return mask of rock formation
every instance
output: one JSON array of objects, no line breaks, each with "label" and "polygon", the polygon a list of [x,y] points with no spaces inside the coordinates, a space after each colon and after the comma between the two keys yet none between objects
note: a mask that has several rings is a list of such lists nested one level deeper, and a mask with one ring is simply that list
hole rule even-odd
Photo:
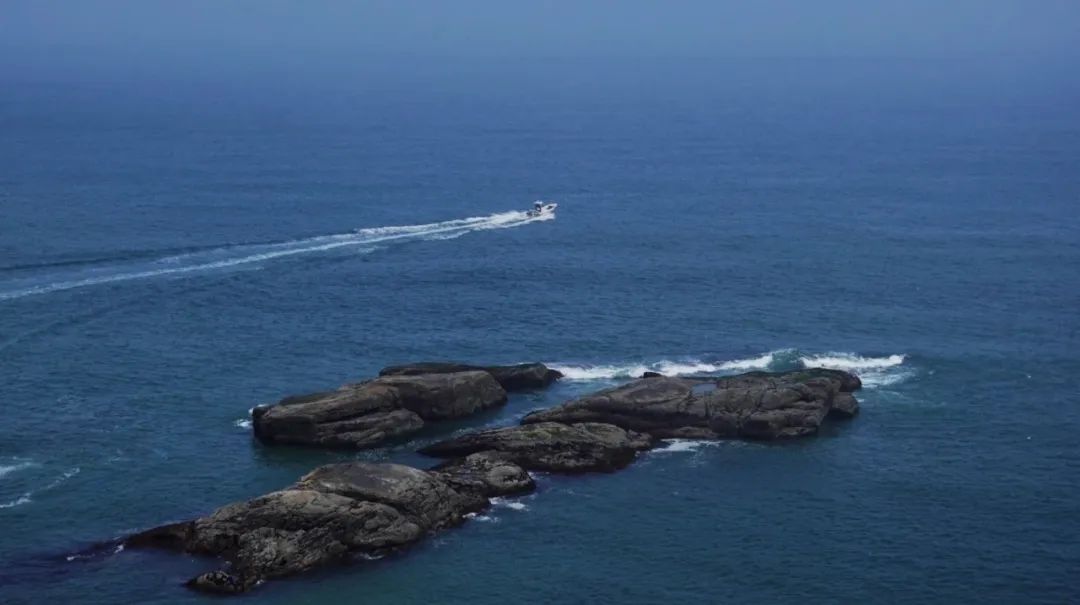
[{"label": "rock formation", "polygon": [[461,523],[468,514],[488,507],[490,497],[532,490],[532,480],[523,469],[497,457],[471,456],[429,472],[402,465],[355,462],[322,466],[307,474],[291,487],[243,502],[228,505],[203,518],[162,526],[130,536],[124,543],[131,548],[159,547],[196,554],[217,556],[225,560],[226,567],[189,579],[188,586],[204,591],[229,594],[243,592],[266,580],[290,575],[362,555],[376,556],[404,548],[431,533]]},{"label": "rock formation", "polygon": [[858,403],[849,392],[861,386],[857,378],[847,373],[829,370],[802,370],[782,373],[753,372],[736,376],[705,379],[688,379],[668,377],[649,377],[587,396],[550,409],[531,413],[522,420],[523,424],[556,422],[566,424],[589,422],[609,423],[628,430],[644,432],[658,438],[741,438],[767,440],[806,436],[815,433],[826,416],[851,417],[857,413]]},{"label": "rock formation", "polygon": [[492,375],[507,392],[542,388],[546,387],[562,377],[562,373],[551,369],[540,363],[530,363],[506,366],[477,366],[465,364],[440,362],[421,362],[410,364],[386,367],[380,371],[380,376],[414,375],[440,373],[451,373],[467,371],[485,371]]},{"label": "rock formation", "polygon": [[431,445],[420,450],[423,454],[440,457],[475,455],[479,453],[501,456],[526,469],[533,470],[567,473],[594,472],[609,472],[622,468],[632,462],[638,452],[650,448],[655,441],[651,436],[633,431],[628,431],[611,424],[585,422],[573,424],[560,424],[553,421],[527,425],[503,428],[473,433]]},{"label": "rock formation", "polygon": [[[734,376],[690,379],[652,375],[525,416],[522,425],[468,433],[422,448],[424,454],[451,459],[427,471],[401,465],[356,462],[328,465],[315,469],[289,488],[219,509],[207,517],[155,528],[129,537],[124,544],[133,547],[158,547],[221,557],[226,567],[197,576],[188,585],[201,590],[228,594],[246,591],[260,582],[363,555],[375,556],[401,549],[432,533],[458,524],[489,505],[492,497],[527,493],[536,487],[527,470],[567,473],[615,471],[631,463],[639,453],[664,438],[746,439],[763,440],[796,438],[815,434],[826,418],[853,418],[859,406],[851,392],[861,387],[858,377],[833,370],[803,370],[779,373],[755,372]],[[498,368],[476,369],[453,364],[421,364],[386,369],[379,379],[329,392],[291,398],[254,413],[256,434],[266,441],[364,448],[419,429],[425,421],[461,417],[506,401],[505,388],[542,383],[548,375],[533,366],[514,366],[501,375]]]},{"label": "rock formation", "polygon": [[428,422],[460,418],[503,404],[507,398],[506,390],[546,387],[562,375],[541,364],[484,367],[439,363],[423,363],[386,368],[378,379],[345,386],[333,391],[288,397],[273,405],[256,407],[252,412],[254,436],[267,443],[309,445],[337,448],[361,449],[375,447],[417,432]]}]

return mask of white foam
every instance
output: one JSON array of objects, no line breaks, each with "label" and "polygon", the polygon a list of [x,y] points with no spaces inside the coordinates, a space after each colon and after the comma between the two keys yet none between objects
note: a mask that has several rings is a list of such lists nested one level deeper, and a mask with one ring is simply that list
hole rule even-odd
[{"label": "white foam", "polygon": [[81,469],[78,467],[74,467],[66,471],[59,477],[38,491],[38,493],[56,488],[62,483],[80,473]]},{"label": "white foam", "polygon": [[244,418],[242,419],[238,419],[234,421],[234,426],[243,429],[252,429],[252,420],[249,418]]},{"label": "white foam", "polygon": [[486,515],[482,515],[477,513],[467,513],[464,517],[468,519],[473,520],[480,522],[497,522],[497,518]]},{"label": "white foam", "polygon": [[735,360],[720,364],[720,369],[731,371],[747,371],[768,369],[776,360],[778,354],[790,351],[786,349],[767,353],[758,357]]},{"label": "white foam", "polygon": [[902,381],[910,376],[910,372],[902,367],[906,359],[906,354],[896,354],[880,357],[866,357],[851,353],[834,353],[820,355],[806,356],[800,357],[799,361],[805,368],[822,368],[842,370],[854,373],[860,377],[864,387],[871,388],[891,385]]},{"label": "white foam", "polygon": [[689,375],[762,369],[767,369],[777,361],[777,356],[791,349],[782,349],[754,357],[716,362],[710,362],[697,359],[663,360],[651,363],[634,363],[619,365],[579,365],[552,363],[547,365],[563,374],[565,379],[584,381],[640,377],[647,370],[670,376]]},{"label": "white foam", "polygon": [[511,501],[501,497],[495,497],[491,499],[491,503],[493,506],[505,508],[518,511],[523,511],[529,509],[523,502]]},{"label": "white foam", "polygon": [[0,503],[0,509],[12,508],[18,506],[32,502],[32,497],[37,494],[51,490],[57,487],[72,477],[78,474],[82,470],[78,467],[73,467],[40,489],[26,492],[16,499],[6,503]]},{"label": "white foam", "polygon": [[0,503],[0,509],[12,508],[18,506],[31,502],[31,494],[27,493],[28,494],[24,494],[15,500],[5,503]]},{"label": "white foam", "polygon": [[710,441],[687,439],[664,439],[665,446],[652,450],[651,453],[658,453],[663,454],[672,453],[695,452],[704,447],[711,447],[719,444],[715,441]]},{"label": "white foam", "polygon": [[[0,300],[7,300],[83,287],[163,276],[197,273],[260,263],[270,260],[347,248],[373,249],[375,244],[406,239],[442,238],[451,239],[473,231],[516,227],[553,219],[554,215],[530,217],[523,210],[426,224],[359,229],[352,233],[313,237],[278,243],[229,246],[201,252],[170,256],[147,262],[100,266],[87,271],[95,275],[77,278],[67,273],[68,279],[57,279],[48,283],[19,287],[0,287]],[[48,275],[30,279],[38,281],[50,279]],[[25,284],[26,280],[20,280],[15,284]]]},{"label": "white foam", "polygon": [[646,365],[619,366],[615,365],[579,365],[545,364],[563,374],[564,379],[571,380],[583,380],[581,381],[637,377],[649,369]]},{"label": "white foam", "polygon": [[816,367],[852,371],[883,369],[901,365],[905,360],[906,356],[902,354],[896,354],[883,357],[865,357],[849,353],[830,353],[825,355],[809,356],[800,356],[800,361],[807,369]]},{"label": "white foam", "polygon": [[35,463],[31,461],[27,461],[23,462],[16,462],[15,464],[7,465],[0,465],[0,478],[14,472],[35,466]]}]

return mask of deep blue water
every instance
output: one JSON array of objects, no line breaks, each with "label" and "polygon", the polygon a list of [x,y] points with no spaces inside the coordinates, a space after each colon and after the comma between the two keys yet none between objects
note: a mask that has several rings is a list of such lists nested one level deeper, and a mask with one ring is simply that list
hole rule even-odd
[{"label": "deep blue water", "polygon": [[[318,464],[356,455],[259,446],[241,424],[252,405],[369,376],[385,364],[424,359],[552,363],[572,377],[545,393],[517,395],[498,413],[435,430],[418,441],[359,457],[428,463],[411,452],[422,442],[458,429],[511,423],[526,412],[617,382],[645,366],[719,371],[821,364],[850,368],[864,375],[863,415],[811,439],[785,445],[675,443],[614,476],[542,477],[540,490],[398,557],[269,584],[251,597],[274,603],[729,602],[1063,603],[1076,598],[1080,568],[1080,407],[1075,380],[1080,373],[1080,85],[1029,70],[884,62],[751,62],[693,67],[548,65],[537,72],[366,72],[355,81],[33,77],[8,73],[0,97],[0,602],[187,603],[209,601],[179,585],[211,562],[148,551],[66,560],[86,545],[285,486]],[[560,202],[556,219],[537,222],[513,214],[539,197]]]}]

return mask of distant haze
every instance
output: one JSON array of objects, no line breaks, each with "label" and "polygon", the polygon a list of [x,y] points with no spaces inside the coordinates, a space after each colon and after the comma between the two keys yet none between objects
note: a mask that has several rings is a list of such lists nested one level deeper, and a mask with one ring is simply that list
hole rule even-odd
[{"label": "distant haze", "polygon": [[650,2],[639,0],[571,2],[512,2],[500,0],[432,1],[246,1],[198,0],[163,2],[132,0],[91,0],[76,2],[5,0],[0,5],[0,66],[10,69],[84,64],[133,65],[148,61],[207,68],[206,61],[228,66],[263,60],[330,62],[386,60],[391,57],[452,58],[456,60],[516,58],[606,59],[628,57],[827,57],[831,58],[1000,56],[1057,59],[1080,56],[1080,3],[1075,0],[917,0],[880,2],[863,0],[775,0],[735,2],[692,1]]}]

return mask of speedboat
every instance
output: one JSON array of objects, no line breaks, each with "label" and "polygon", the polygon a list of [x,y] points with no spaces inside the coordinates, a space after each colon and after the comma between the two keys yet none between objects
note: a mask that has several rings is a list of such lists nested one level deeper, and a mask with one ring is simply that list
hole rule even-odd
[{"label": "speedboat", "polygon": [[532,217],[536,217],[553,214],[558,204],[554,202],[535,201],[531,209],[526,212],[527,216]]}]

